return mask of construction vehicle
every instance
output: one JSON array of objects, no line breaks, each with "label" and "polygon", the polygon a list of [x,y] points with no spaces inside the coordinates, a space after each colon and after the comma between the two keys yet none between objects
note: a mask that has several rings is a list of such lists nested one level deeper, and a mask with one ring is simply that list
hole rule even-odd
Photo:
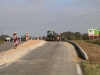
[{"label": "construction vehicle", "polygon": [[[58,39],[58,34],[56,33],[52,30],[48,30],[47,33],[46,41],[57,41]],[[59,35],[59,37],[60,37],[60,36]]]}]

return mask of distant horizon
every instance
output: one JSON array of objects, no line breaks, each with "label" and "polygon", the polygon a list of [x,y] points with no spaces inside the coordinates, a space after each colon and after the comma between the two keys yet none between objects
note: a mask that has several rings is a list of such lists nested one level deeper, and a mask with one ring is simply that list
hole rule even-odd
[{"label": "distant horizon", "polygon": [[[35,37],[40,36],[38,37],[48,36],[46,35],[41,35],[43,36],[36,35],[38,36],[34,36],[28,35],[31,37]],[[13,37],[13,33],[12,36],[5,34],[2,35],[5,36]],[[76,32],[69,31],[64,31],[66,32],[70,32],[74,33]],[[85,33],[78,32],[81,33],[81,35],[86,34],[86,33]],[[25,35],[27,34],[23,35],[20,37],[25,36],[27,36]],[[65,32],[60,32],[63,33]],[[20,38],[19,35],[18,37]],[[77,32],[79,31],[75,31]],[[87,31],[87,35],[88,33]],[[56,32],[55,31],[55,33],[56,33]],[[18,33],[17,34],[18,36]],[[59,33],[58,32],[58,34],[59,34]],[[0,36],[1,36],[1,35],[0,34]]]}]

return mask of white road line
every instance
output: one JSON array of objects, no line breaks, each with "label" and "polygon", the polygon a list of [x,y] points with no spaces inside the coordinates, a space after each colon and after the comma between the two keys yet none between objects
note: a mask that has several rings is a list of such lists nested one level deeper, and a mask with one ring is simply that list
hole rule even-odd
[{"label": "white road line", "polygon": [[78,64],[76,65],[77,73],[78,75],[82,75],[81,69],[79,65]]}]

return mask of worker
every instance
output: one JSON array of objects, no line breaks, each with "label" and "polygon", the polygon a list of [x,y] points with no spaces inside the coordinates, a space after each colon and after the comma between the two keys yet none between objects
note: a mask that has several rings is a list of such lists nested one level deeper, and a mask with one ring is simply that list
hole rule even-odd
[{"label": "worker", "polygon": [[62,39],[60,40],[64,41],[64,35],[62,35]]}]

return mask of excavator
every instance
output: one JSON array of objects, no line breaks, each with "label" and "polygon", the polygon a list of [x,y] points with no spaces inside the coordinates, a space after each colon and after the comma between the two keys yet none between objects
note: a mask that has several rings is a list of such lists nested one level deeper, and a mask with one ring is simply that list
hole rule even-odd
[{"label": "excavator", "polygon": [[[59,35],[52,30],[48,30],[47,33],[46,41],[59,41],[60,39],[60,35]],[[59,37],[59,38],[58,39],[58,37]]]}]

